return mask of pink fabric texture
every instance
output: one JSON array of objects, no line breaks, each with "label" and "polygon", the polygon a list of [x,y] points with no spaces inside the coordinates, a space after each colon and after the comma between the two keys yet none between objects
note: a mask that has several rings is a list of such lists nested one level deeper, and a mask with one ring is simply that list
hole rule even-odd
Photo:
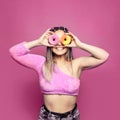
[{"label": "pink fabric texture", "polygon": [[33,69],[36,70],[39,76],[39,81],[41,89],[41,92],[45,94],[65,94],[74,95],[78,95],[79,91],[80,81],[79,79],[72,76],[68,75],[61,71],[57,65],[55,63],[54,66],[54,71],[52,75],[52,78],[50,82],[45,79],[43,73],[42,68],[43,70],[43,65],[45,61],[45,57],[40,55],[32,54],[29,52],[32,51],[24,46],[25,42],[24,42],[17,44],[10,48],[10,50],[9,50],[11,55],[14,59],[15,60],[25,66]]}]

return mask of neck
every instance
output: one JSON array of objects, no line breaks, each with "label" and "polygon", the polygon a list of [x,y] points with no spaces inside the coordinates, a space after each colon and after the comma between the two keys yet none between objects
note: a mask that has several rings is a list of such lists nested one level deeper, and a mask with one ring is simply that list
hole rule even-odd
[{"label": "neck", "polygon": [[66,62],[67,62],[65,58],[65,56],[61,55],[63,56],[54,56],[54,62],[58,64],[62,64]]}]

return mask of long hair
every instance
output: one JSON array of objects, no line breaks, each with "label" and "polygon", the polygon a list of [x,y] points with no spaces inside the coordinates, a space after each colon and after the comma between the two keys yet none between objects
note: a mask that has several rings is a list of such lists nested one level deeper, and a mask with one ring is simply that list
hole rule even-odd
[{"label": "long hair", "polygon": [[[54,69],[54,53],[52,52],[52,48],[51,47],[47,47],[46,52],[46,59],[43,69],[43,74],[46,79],[46,80],[50,81],[52,77],[52,74],[54,70],[53,67]],[[70,48],[72,47],[68,48],[68,50],[65,54],[65,58],[67,61],[71,61],[73,59],[72,48]],[[55,27],[50,29],[50,31],[55,32],[58,30],[62,30],[66,33],[68,33],[68,29],[64,27],[60,26],[61,27]]]}]

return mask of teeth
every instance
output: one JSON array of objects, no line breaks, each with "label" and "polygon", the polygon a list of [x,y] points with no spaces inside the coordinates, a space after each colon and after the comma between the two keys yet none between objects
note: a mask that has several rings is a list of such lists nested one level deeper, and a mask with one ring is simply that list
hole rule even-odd
[{"label": "teeth", "polygon": [[57,50],[63,50],[63,48],[62,47],[58,47]]}]

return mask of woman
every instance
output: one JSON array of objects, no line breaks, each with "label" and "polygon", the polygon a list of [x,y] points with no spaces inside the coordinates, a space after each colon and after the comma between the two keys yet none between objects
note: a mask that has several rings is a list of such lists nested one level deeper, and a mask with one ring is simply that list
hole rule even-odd
[{"label": "woman", "polygon": [[[13,58],[22,64],[28,67],[32,68],[38,72],[40,81],[39,80],[42,94],[43,92],[44,104],[41,106],[40,111],[39,120],[63,120],[61,119],[68,120],[79,120],[80,118],[80,113],[77,106],[77,97],[79,93],[79,90],[80,82],[79,78],[82,72],[86,69],[90,69],[102,64],[103,63],[108,59],[109,53],[102,49],[82,42],[72,33],[66,28],[62,27],[53,27],[55,28],[48,29],[41,37],[36,40],[35,40],[28,42],[23,42],[16,45],[10,48],[10,52]],[[72,47],[76,47],[80,49],[84,50],[90,53],[92,55],[90,56],[85,56],[74,59],[73,60],[72,51]],[[29,53],[32,48],[36,47],[39,46],[47,46],[46,57],[39,55],[31,54]]]}]

